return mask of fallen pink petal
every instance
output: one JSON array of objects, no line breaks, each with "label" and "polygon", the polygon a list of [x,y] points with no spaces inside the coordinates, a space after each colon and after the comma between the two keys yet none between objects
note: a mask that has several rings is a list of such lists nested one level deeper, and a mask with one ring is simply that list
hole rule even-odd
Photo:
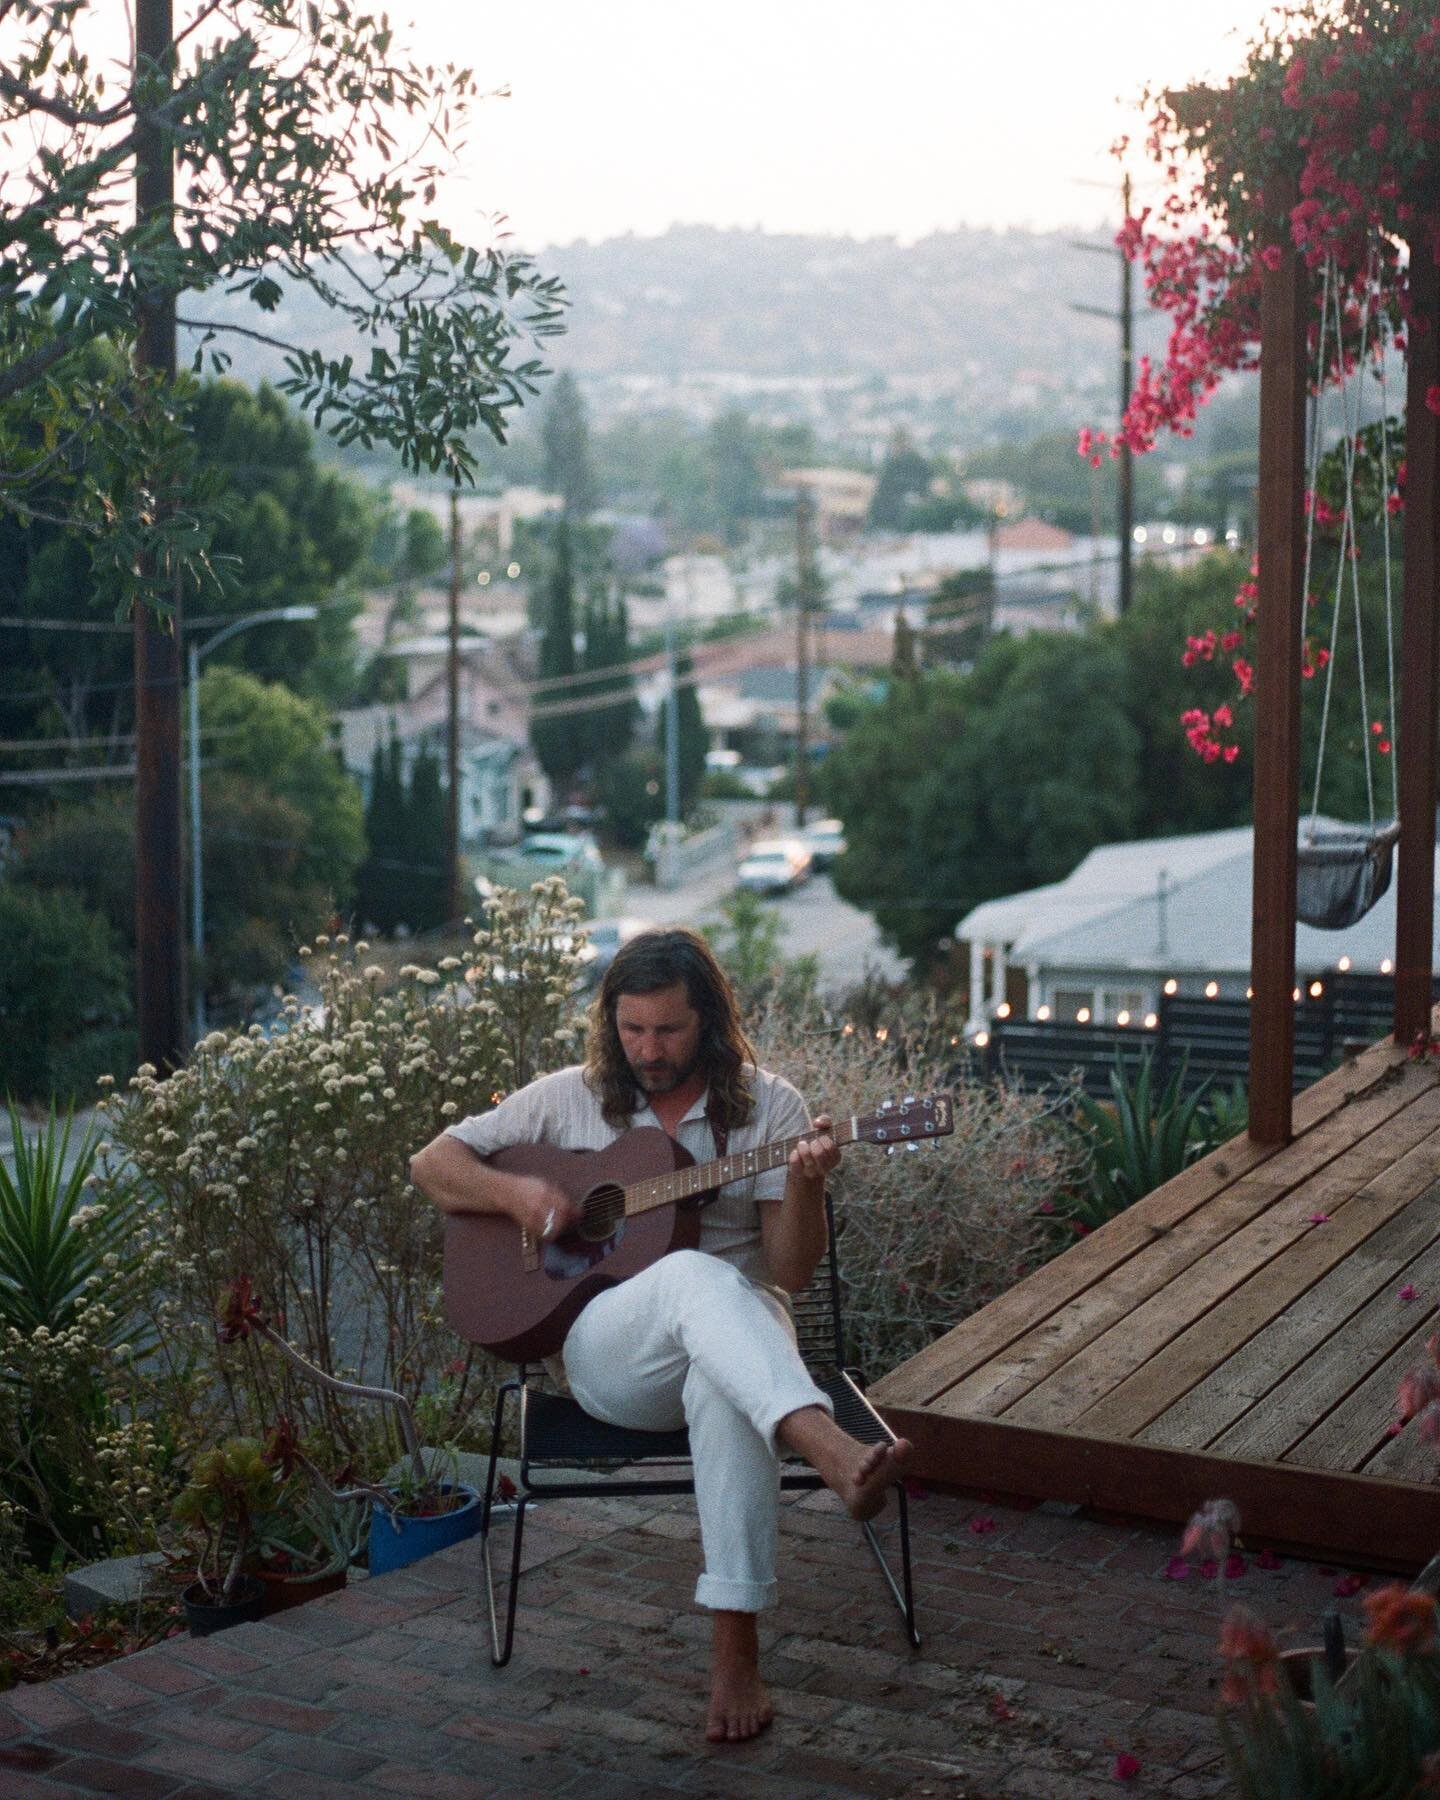
[{"label": "fallen pink petal", "polygon": [[970,1520],[969,1529],[974,1535],[984,1535],[996,1529],[996,1520],[990,1515],[980,1515]]},{"label": "fallen pink petal", "polygon": [[1138,1758],[1128,1752],[1119,1752],[1116,1757],[1112,1772],[1112,1778],[1118,1781],[1132,1781],[1140,1774],[1142,1766]]},{"label": "fallen pink petal", "polygon": [[1306,1222],[1317,1225],[1324,1224],[1330,1222],[1330,1215],[1322,1212],[1315,1212],[1307,1215]]},{"label": "fallen pink petal", "polygon": [[1164,1572],[1164,1578],[1168,1580],[1181,1580],[1188,1579],[1191,1573],[1191,1565],[1185,1557],[1176,1554],[1169,1559]]},{"label": "fallen pink petal", "polygon": [[1353,1572],[1339,1576],[1334,1583],[1332,1592],[1338,1597],[1349,1597],[1359,1592],[1366,1584],[1367,1576]]},{"label": "fallen pink petal", "polygon": [[1244,1575],[1248,1566],[1245,1558],[1237,1552],[1232,1551],[1226,1558],[1223,1567],[1223,1574],[1225,1579],[1235,1579]]},{"label": "fallen pink petal", "polygon": [[1216,1578],[1219,1572],[1219,1566],[1215,1558],[1206,1558],[1200,1565],[1199,1572],[1202,1579],[1212,1580]]},{"label": "fallen pink petal", "polygon": [[1418,1291],[1414,1284],[1406,1282],[1398,1291],[1398,1299],[1403,1303],[1410,1303],[1418,1298]]}]

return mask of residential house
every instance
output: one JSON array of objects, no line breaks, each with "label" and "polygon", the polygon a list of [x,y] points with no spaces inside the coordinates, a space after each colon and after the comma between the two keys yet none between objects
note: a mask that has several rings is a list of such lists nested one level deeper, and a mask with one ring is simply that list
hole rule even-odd
[{"label": "residential house", "polygon": [[[1062,882],[982,903],[957,924],[954,935],[969,946],[972,996],[968,1029],[980,1030],[1006,1001],[1006,974],[1023,976],[1027,1016],[1138,1024],[1157,1009],[1162,992],[1244,998],[1250,981],[1253,832],[1249,825],[1214,832],[1099,846]],[[1296,981],[1304,986],[1338,968],[1390,974],[1396,933],[1394,884],[1355,925],[1331,931],[1297,924]]]}]

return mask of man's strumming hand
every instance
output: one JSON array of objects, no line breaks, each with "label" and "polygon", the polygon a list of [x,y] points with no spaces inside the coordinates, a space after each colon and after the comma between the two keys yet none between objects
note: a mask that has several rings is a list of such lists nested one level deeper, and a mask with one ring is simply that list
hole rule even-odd
[{"label": "man's strumming hand", "polygon": [[583,1218],[583,1209],[555,1184],[541,1177],[525,1177],[517,1199],[516,1222],[537,1241],[553,1241],[575,1228]]}]

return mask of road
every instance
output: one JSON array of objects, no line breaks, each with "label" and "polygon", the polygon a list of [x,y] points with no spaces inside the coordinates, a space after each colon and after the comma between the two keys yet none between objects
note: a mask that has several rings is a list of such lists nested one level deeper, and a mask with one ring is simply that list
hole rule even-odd
[{"label": "road", "polygon": [[[873,919],[837,897],[827,875],[817,875],[794,891],[771,901],[785,925],[781,951],[788,957],[816,954],[822,990],[840,990],[856,985],[870,968],[878,968],[887,979],[898,980],[906,970],[902,959],[882,943]],[[666,891],[634,885],[625,898],[626,915],[649,923],[698,925],[718,917],[719,903],[734,887],[734,868],[728,863],[701,871],[683,885]]]}]

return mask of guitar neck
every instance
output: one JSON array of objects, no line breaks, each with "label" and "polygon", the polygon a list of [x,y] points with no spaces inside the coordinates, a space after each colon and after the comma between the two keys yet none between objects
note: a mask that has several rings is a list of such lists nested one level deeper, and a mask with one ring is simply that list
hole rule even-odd
[{"label": "guitar neck", "polygon": [[[629,1185],[623,1189],[625,1215],[631,1217],[714,1190],[734,1181],[744,1179],[785,1165],[796,1146],[813,1133],[805,1133],[708,1161]],[[854,1119],[832,1125],[829,1134],[839,1147],[857,1139]]]}]

